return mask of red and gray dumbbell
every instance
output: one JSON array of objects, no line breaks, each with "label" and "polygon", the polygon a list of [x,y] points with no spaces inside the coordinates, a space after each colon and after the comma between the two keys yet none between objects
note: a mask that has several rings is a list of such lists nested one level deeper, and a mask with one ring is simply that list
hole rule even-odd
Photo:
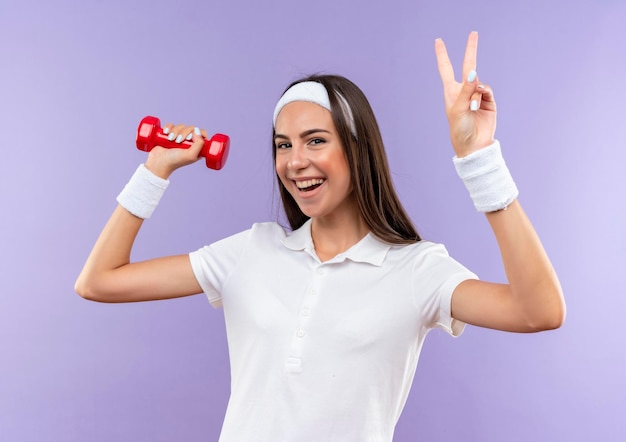
[{"label": "red and gray dumbbell", "polygon": [[[165,148],[188,148],[194,143],[189,140],[184,140],[180,143],[168,140],[168,135],[163,132],[159,118],[152,116],[147,116],[141,120],[137,132],[136,144],[138,149],[144,151],[149,152],[156,146],[161,146]],[[216,170],[220,170],[226,162],[229,152],[230,140],[229,136],[219,133],[214,135],[209,139],[205,139],[204,145],[199,155],[206,158],[206,167]]]}]

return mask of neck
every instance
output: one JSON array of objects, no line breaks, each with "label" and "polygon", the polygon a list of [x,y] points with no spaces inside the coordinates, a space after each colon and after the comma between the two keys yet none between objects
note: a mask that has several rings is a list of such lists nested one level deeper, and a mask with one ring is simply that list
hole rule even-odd
[{"label": "neck", "polygon": [[311,229],[311,233],[316,253],[321,261],[326,261],[347,250],[361,240],[370,231],[357,210],[351,210],[348,215],[337,217],[322,217],[312,219]]}]

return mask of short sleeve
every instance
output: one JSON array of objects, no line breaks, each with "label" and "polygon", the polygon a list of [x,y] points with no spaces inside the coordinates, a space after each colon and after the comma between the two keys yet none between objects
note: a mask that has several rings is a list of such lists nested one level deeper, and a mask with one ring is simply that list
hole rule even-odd
[{"label": "short sleeve", "polygon": [[218,308],[222,306],[222,299],[221,294],[222,288],[230,275],[236,267],[250,237],[250,229],[239,233],[211,244],[189,254],[191,265],[195,276],[199,284],[213,307]]},{"label": "short sleeve", "polygon": [[415,294],[428,323],[432,327],[440,328],[452,336],[457,337],[464,331],[465,323],[453,318],[451,312],[452,296],[456,288],[461,282],[471,279],[479,279],[476,275],[451,257],[443,245],[423,241],[419,248],[419,252],[414,262],[413,277]]},{"label": "short sleeve", "polygon": [[463,322],[452,317],[451,310],[452,295],[457,286],[462,282],[469,279],[478,279],[478,277],[469,271],[464,274],[459,273],[454,275],[446,281],[440,291],[439,298],[439,312],[438,319],[436,323],[437,327],[445,331],[453,337],[457,337],[461,335],[464,330],[466,324]]}]

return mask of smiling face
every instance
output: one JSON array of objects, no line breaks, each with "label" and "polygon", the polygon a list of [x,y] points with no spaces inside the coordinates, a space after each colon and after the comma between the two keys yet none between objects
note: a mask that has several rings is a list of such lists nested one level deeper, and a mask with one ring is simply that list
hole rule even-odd
[{"label": "smiling face", "polygon": [[346,216],[351,217],[358,216],[352,190],[350,171],[341,141],[336,131],[330,111],[314,103],[296,101],[286,105],[280,112],[277,118],[274,138],[276,153],[275,165],[277,174],[285,188],[289,192],[304,214],[312,218],[333,220]]}]

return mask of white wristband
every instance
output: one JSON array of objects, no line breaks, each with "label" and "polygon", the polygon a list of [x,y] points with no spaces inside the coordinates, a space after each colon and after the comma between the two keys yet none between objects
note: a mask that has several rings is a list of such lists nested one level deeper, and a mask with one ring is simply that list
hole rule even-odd
[{"label": "white wristband", "polygon": [[169,180],[162,179],[150,172],[142,163],[137,169],[127,184],[117,198],[117,202],[130,213],[140,218],[146,219],[150,218],[169,184]]},{"label": "white wristband", "polygon": [[464,183],[474,203],[476,210],[483,212],[492,212],[504,209],[516,199],[519,192],[502,156],[499,142],[496,140],[493,144],[461,158],[455,156],[453,160],[457,173]]}]

